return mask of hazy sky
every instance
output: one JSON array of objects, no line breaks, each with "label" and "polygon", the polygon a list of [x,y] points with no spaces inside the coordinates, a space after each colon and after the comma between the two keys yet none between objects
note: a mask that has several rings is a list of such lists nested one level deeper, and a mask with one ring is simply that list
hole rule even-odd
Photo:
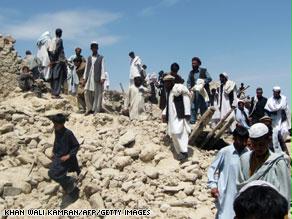
[{"label": "hazy sky", "polygon": [[5,34],[10,33],[17,39],[16,46],[19,54],[23,56],[26,49],[36,52],[36,40],[44,32],[49,30],[52,34],[57,27],[63,28],[63,38],[66,56],[72,55],[76,46],[82,47],[84,56],[90,55],[89,45],[92,40],[98,41],[100,45],[100,52],[105,58],[107,71],[110,75],[111,88],[119,89],[120,81],[127,88],[129,73],[129,51],[135,51],[148,67],[148,72],[169,71],[170,63],[177,62],[181,68],[180,73],[185,79],[191,69],[191,58],[198,55],[203,62],[202,66],[207,68],[214,80],[218,80],[219,73],[226,72],[230,75],[230,79],[236,81],[238,85],[242,82],[251,86],[248,92],[254,95],[255,88],[259,86],[263,87],[265,96],[271,96],[273,85],[280,85],[285,95],[291,100],[291,0],[274,1],[268,0],[149,0],[127,0],[119,1],[115,0],[97,1],[93,0],[79,1],[75,0],[43,1],[29,0],[25,1],[13,0],[2,0],[0,8],[0,33]]}]

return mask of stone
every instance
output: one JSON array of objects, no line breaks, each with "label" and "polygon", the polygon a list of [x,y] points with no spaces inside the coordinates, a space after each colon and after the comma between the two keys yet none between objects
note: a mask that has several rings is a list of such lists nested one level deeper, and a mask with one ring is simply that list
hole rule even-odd
[{"label": "stone", "polygon": [[22,120],[27,118],[27,116],[23,114],[13,114],[12,117],[12,121],[15,122],[20,122]]},{"label": "stone", "polygon": [[101,185],[99,185],[96,183],[91,182],[85,185],[83,190],[85,195],[87,196],[85,197],[89,197],[94,194],[101,191],[102,190],[100,186]]},{"label": "stone", "polygon": [[117,157],[115,160],[114,166],[119,169],[121,170],[126,166],[130,165],[133,161],[131,157],[129,156],[119,156],[121,157]]},{"label": "stone", "polygon": [[3,197],[12,196],[16,196],[22,193],[22,192],[21,188],[14,187],[10,186],[4,186],[3,191],[2,197],[3,195]]},{"label": "stone", "polygon": [[32,189],[30,184],[26,182],[20,181],[15,181],[17,182],[13,182],[13,187],[21,189],[21,190],[24,194],[28,194],[30,193]]},{"label": "stone", "polygon": [[147,144],[149,145],[144,145],[139,157],[143,162],[148,162],[154,159],[154,157],[159,150],[159,146],[158,146],[154,144]]},{"label": "stone", "polygon": [[137,148],[128,148],[124,150],[124,154],[127,156],[129,156],[134,159],[140,158],[139,157],[139,153],[140,155],[141,150]]},{"label": "stone", "polygon": [[187,185],[185,185],[184,188],[184,193],[189,196],[190,195],[192,195],[194,191],[194,186],[189,184]]},{"label": "stone", "polygon": [[122,189],[123,191],[128,192],[129,190],[130,189],[135,187],[135,186],[132,181],[127,181],[129,182],[124,182],[122,185]]},{"label": "stone", "polygon": [[144,172],[149,178],[153,179],[157,179],[159,174],[156,168],[154,167],[146,167],[144,168]]},{"label": "stone", "polygon": [[33,163],[34,159],[30,154],[26,153],[21,153],[21,154],[17,156],[17,159],[23,164]]},{"label": "stone", "polygon": [[131,131],[127,131],[124,135],[121,136],[119,140],[119,144],[123,145],[124,146],[128,146],[135,141],[136,136],[133,132],[132,129]]},{"label": "stone", "polygon": [[92,195],[91,195],[89,199],[89,202],[92,209],[105,209],[104,201],[103,200],[100,194],[101,193],[96,193]]},{"label": "stone", "polygon": [[14,125],[10,123],[9,123],[7,124],[6,124],[0,127],[0,134],[4,134],[10,132],[14,130]]},{"label": "stone", "polygon": [[41,201],[35,200],[33,201],[28,204],[24,206],[24,209],[28,209],[26,210],[31,209],[41,209],[42,208],[42,204],[39,202]]},{"label": "stone", "polygon": [[57,184],[49,184],[51,185],[47,185],[44,189],[43,193],[46,195],[51,195],[57,192],[59,188],[59,185]]},{"label": "stone", "polygon": [[188,197],[182,200],[178,200],[170,202],[169,203],[170,206],[175,207],[185,207],[190,208],[195,207],[197,203],[195,198],[193,197]]},{"label": "stone", "polygon": [[184,187],[179,185],[177,186],[163,186],[163,190],[164,192],[175,193],[180,191],[184,189]]},{"label": "stone", "polygon": [[115,176],[119,175],[120,171],[116,169],[110,168],[105,168],[101,170],[101,174],[103,178],[110,177],[108,178],[113,178]]},{"label": "stone", "polygon": [[48,158],[42,153],[38,153],[37,158],[37,159],[40,163],[41,165],[47,168],[50,166],[51,162],[52,161]]},{"label": "stone", "polygon": [[164,213],[172,206],[168,205],[170,204],[164,203],[160,206],[160,211]]}]

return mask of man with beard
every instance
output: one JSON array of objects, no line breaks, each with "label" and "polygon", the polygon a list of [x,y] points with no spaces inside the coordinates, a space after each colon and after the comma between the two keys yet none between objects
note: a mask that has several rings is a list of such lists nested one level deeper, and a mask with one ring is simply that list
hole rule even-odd
[{"label": "man with beard", "polygon": [[166,91],[166,107],[163,111],[162,116],[163,122],[168,123],[168,135],[172,138],[174,147],[179,157],[177,158],[183,161],[187,159],[188,155],[188,143],[189,137],[188,135],[191,131],[189,123],[190,115],[190,94],[188,90],[185,86],[181,84],[175,83],[175,77],[169,74],[163,78]]},{"label": "man with beard", "polygon": [[241,157],[241,171],[239,175],[239,189],[251,182],[257,180],[262,180],[270,183],[276,187],[276,188],[290,203],[291,199],[291,184],[290,165],[286,154],[282,153],[274,153],[269,150],[269,145],[270,141],[269,134],[269,129],[265,124],[261,123],[255,123],[249,130],[249,136],[251,140],[252,148],[253,150],[246,153]]},{"label": "man with beard", "polygon": [[101,112],[102,109],[103,89],[105,78],[105,70],[104,57],[98,53],[98,51],[99,47],[97,42],[93,41],[90,46],[90,47],[92,51],[92,55],[88,57],[86,64],[85,72],[84,73],[82,85],[84,85],[84,88],[85,92],[84,92],[86,107],[86,112],[85,114],[86,116],[92,113],[97,114],[95,113]]},{"label": "man with beard", "polygon": [[237,101],[236,90],[237,90],[235,82],[229,80],[228,74],[226,72],[219,74],[220,79],[219,96],[219,105],[220,115],[220,119],[224,118],[225,115],[233,108],[235,108],[235,105],[234,105]]},{"label": "man with beard", "polygon": [[257,88],[256,91],[256,96],[251,98],[251,105],[249,115],[252,125],[260,121],[258,120],[261,119],[265,114],[265,106],[267,102],[267,98],[263,97],[263,89],[261,88]]},{"label": "man with beard", "polygon": [[[204,75],[204,88],[206,91],[209,97],[210,97],[210,93],[209,84],[212,80],[206,68],[199,67],[201,66],[201,62],[200,58],[196,57],[195,57],[193,58],[192,59],[192,69],[189,74],[187,82],[187,88],[190,90],[195,86],[197,81],[200,77],[200,76]],[[196,116],[199,108],[200,110],[201,116],[206,110],[207,109],[205,99],[197,92],[195,90],[193,95],[197,97],[198,98],[194,98],[191,104],[191,114],[192,112],[190,124],[194,124],[196,121]]]},{"label": "man with beard", "polygon": [[268,115],[272,118],[272,122],[273,132],[278,133],[279,131],[281,135],[284,141],[285,141],[289,134],[289,129],[291,129],[291,118],[289,110],[286,96],[282,95],[281,92],[281,88],[277,86],[276,85],[273,89],[273,96],[269,98],[265,106],[265,109]]}]

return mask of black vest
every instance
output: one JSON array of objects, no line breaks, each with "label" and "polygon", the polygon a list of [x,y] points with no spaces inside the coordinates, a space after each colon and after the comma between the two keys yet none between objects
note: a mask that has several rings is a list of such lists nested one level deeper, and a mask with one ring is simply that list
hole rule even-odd
[{"label": "black vest", "polygon": [[[94,64],[94,78],[95,82],[100,82],[101,78],[101,74],[102,62],[103,56],[99,55],[97,55],[97,58]],[[87,68],[85,74],[86,74],[86,78],[88,78],[89,77],[89,73],[91,69],[92,63],[92,59],[90,55],[87,60]]]},{"label": "black vest", "polygon": [[[174,96],[173,98],[173,102],[174,102],[177,114],[177,117],[180,119],[184,119],[185,117],[185,110],[183,100],[183,95],[179,95],[181,96]],[[167,99],[166,118],[168,122],[169,112],[169,94],[167,94]]]}]

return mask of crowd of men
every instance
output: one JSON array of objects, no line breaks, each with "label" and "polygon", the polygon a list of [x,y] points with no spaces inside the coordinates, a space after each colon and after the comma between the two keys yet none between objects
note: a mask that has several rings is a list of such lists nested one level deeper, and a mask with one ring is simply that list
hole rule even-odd
[{"label": "crowd of men", "polygon": [[[191,62],[192,68],[184,85],[185,80],[179,74],[180,66],[176,63],[171,64],[169,73],[161,71],[157,74],[146,74],[147,67],[134,52],[129,52],[130,63],[129,86],[124,103],[123,114],[127,114],[131,120],[139,120],[145,118],[145,102],[158,105],[161,110],[162,121],[167,123],[167,133],[171,138],[179,160],[184,161],[188,160],[188,149],[189,135],[192,129],[192,125],[198,121],[199,115],[203,115],[211,105],[216,109],[211,121],[211,126],[228,117],[234,117],[235,121],[230,130],[233,136],[234,143],[221,149],[212,163],[208,171],[208,185],[212,195],[216,200],[218,210],[216,218],[227,219],[235,217],[239,219],[258,218],[283,218],[287,213],[291,199],[290,178],[290,155],[285,143],[291,129],[291,119],[286,97],[281,94],[281,89],[278,85],[273,88],[273,95],[269,98],[264,97],[262,88],[257,88],[255,97],[250,98],[244,94],[247,88],[242,84],[238,90],[235,82],[231,80],[226,72],[219,74],[219,83],[215,83],[206,68],[201,67],[202,63],[199,57],[192,58]],[[29,90],[36,80],[40,78],[50,83],[52,98],[61,98],[60,94],[66,90],[68,94],[76,96],[79,112],[88,115],[102,112],[102,103],[104,90],[109,88],[108,75],[105,69],[105,58],[98,53],[99,44],[95,41],[91,42],[90,47],[92,54],[86,59],[81,55],[82,49],[76,47],[75,52],[69,59],[65,58],[61,29],[56,29],[55,38],[50,39],[48,32],[44,33],[38,41],[38,51],[37,58],[32,56],[31,52],[27,51],[25,59],[28,64],[24,68],[20,78],[24,78],[23,90]],[[62,114],[50,118],[54,124],[56,137],[54,145],[54,155],[53,164],[49,172],[50,177],[59,183],[73,197],[78,197],[78,192],[71,177],[66,176],[68,171],[80,172],[76,158],[79,145],[73,133],[64,126],[66,119]],[[262,205],[261,202],[279,208],[274,210]],[[263,195],[252,200],[257,192]],[[276,202],[269,197],[275,197]],[[248,200],[254,204],[248,205]],[[29,80],[24,75],[28,76]]]}]

